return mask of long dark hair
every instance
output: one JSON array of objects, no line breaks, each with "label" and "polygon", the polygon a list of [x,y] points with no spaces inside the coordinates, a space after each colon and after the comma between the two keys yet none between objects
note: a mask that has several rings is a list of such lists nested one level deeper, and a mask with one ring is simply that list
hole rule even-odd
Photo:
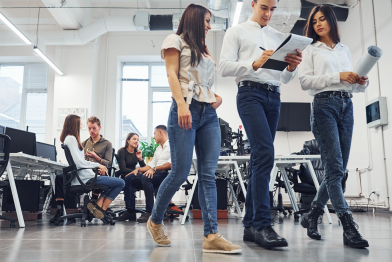
[{"label": "long dark hair", "polygon": [[129,145],[129,142],[128,141],[135,135],[139,137],[140,136],[136,133],[129,133],[127,136],[125,143],[125,146],[122,148],[120,149],[127,149]]},{"label": "long dark hair", "polygon": [[314,29],[313,24],[314,15],[319,11],[323,13],[330,27],[330,36],[334,43],[336,44],[341,41],[340,40],[339,30],[336,16],[333,10],[330,6],[324,5],[319,5],[314,7],[310,13],[308,20],[304,29],[306,36],[313,39],[313,40],[312,44],[320,40],[320,36],[318,35]]},{"label": "long dark hair", "polygon": [[191,50],[191,67],[199,64],[203,54],[207,55],[205,41],[205,27],[204,25],[205,15],[208,11],[212,15],[211,11],[203,6],[195,4],[190,4],[185,10],[181,18],[179,26],[176,34],[179,35],[183,34],[184,41],[188,44]]},{"label": "long dark hair", "polygon": [[80,132],[81,120],[79,116],[71,114],[67,116],[64,122],[63,129],[60,138],[60,140],[63,144],[65,140],[65,138],[69,135],[74,136],[76,139],[80,150],[83,150],[83,148],[80,142]]}]

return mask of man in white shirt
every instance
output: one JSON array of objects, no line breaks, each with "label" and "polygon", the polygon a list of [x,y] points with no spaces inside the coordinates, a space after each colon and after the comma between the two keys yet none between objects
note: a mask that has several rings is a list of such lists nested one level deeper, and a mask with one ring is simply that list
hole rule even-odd
[{"label": "man in white shirt", "polygon": [[243,237],[244,241],[253,241],[264,248],[284,247],[288,245],[286,240],[278,235],[271,226],[269,187],[270,172],[274,161],[274,148],[273,144],[280,113],[280,83],[287,83],[293,79],[296,73],[296,67],[301,61],[302,54],[299,49],[297,55],[287,55],[285,59],[288,64],[286,70],[280,71],[260,68],[285,39],[286,35],[272,28],[268,24],[277,6],[277,0],[253,0],[251,3],[253,11],[253,17],[246,22],[228,29],[224,38],[221,54],[219,71],[222,76],[236,77],[236,84],[238,85],[237,108],[251,146],[251,174],[249,180],[245,205],[246,213],[243,222],[245,228]]},{"label": "man in white shirt", "polygon": [[152,161],[148,163],[145,167],[137,168],[124,178],[126,184],[123,190],[130,190],[132,199],[131,200],[131,206],[126,208],[129,210],[117,219],[120,221],[127,220],[136,220],[130,217],[136,217],[135,210],[135,189],[143,189],[145,193],[146,203],[146,212],[141,217],[137,219],[137,222],[142,223],[146,223],[151,213],[154,203],[154,188],[158,188],[168,174],[168,172],[171,168],[171,164],[170,147],[168,139],[167,128],[163,125],[158,125],[154,131],[154,138],[156,143],[161,145],[157,147]]}]

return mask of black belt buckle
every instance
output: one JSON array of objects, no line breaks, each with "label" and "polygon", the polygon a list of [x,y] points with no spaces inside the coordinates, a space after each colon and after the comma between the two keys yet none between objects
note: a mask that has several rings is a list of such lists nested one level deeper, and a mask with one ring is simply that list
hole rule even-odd
[{"label": "black belt buckle", "polygon": [[275,91],[271,86],[273,85],[269,84],[264,84],[267,86],[267,90],[270,91]]}]

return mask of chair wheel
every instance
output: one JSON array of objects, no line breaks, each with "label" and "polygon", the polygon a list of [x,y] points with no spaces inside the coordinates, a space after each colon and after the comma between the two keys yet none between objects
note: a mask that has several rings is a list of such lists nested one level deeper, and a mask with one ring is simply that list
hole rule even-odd
[{"label": "chair wheel", "polygon": [[73,223],[76,223],[76,219],[75,218],[71,218],[70,221],[71,225]]},{"label": "chair wheel", "polygon": [[186,219],[186,221],[189,220],[189,216],[187,216]]},{"label": "chair wheel", "polygon": [[10,228],[15,228],[16,227],[15,222],[11,222],[10,224]]},{"label": "chair wheel", "polygon": [[91,222],[92,222],[93,218],[88,218],[88,221]]},{"label": "chair wheel", "polygon": [[110,225],[114,226],[112,225],[115,225],[115,223],[116,222],[112,221],[111,220]]},{"label": "chair wheel", "polygon": [[86,225],[87,224],[83,223],[82,222],[81,227],[86,227]]},{"label": "chair wheel", "polygon": [[296,215],[294,215],[294,220],[297,221],[299,221],[299,215],[294,214]]}]

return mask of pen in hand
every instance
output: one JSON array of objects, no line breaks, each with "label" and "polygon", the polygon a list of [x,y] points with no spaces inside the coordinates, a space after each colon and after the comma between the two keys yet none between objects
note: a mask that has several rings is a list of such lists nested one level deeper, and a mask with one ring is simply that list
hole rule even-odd
[{"label": "pen in hand", "polygon": [[262,47],[259,48],[265,51],[265,50],[267,50]]}]

